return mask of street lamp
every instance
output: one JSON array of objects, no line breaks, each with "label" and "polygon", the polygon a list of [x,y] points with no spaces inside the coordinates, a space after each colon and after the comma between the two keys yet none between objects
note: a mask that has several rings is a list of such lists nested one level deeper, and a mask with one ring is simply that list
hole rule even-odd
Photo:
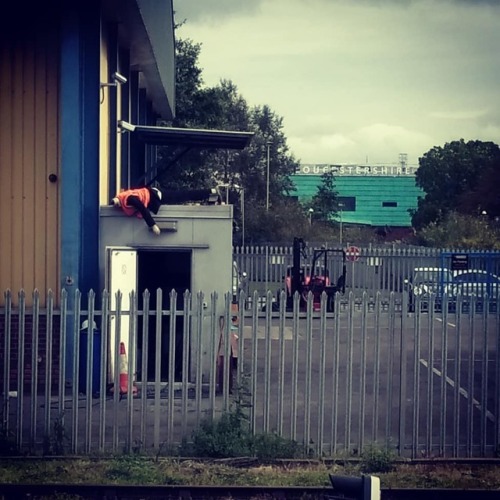
[{"label": "street lamp", "polygon": [[266,143],[267,149],[267,165],[266,186],[266,211],[269,211],[269,186],[270,166],[270,147],[272,143],[269,139]]},{"label": "street lamp", "polygon": [[240,195],[241,219],[242,217],[242,245],[240,246],[244,247],[245,245],[245,209],[244,192],[244,188],[238,185],[234,185],[235,189],[237,190]]},{"label": "street lamp", "polygon": [[308,212],[309,216],[309,223],[311,227],[312,224],[312,215],[314,211],[314,209],[313,208],[309,208]]},{"label": "street lamp", "polygon": [[244,249],[245,243],[245,207],[244,190],[245,189],[241,188],[241,193],[240,200],[241,204],[242,224],[242,246]]},{"label": "street lamp", "polygon": [[343,221],[342,216],[343,214],[342,209],[344,205],[343,203],[339,203],[340,215],[340,247],[342,247],[343,231],[343,227],[342,225]]}]

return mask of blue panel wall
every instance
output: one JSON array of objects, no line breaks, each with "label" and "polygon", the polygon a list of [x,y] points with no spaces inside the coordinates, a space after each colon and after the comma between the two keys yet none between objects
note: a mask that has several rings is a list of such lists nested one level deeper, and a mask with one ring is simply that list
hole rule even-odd
[{"label": "blue panel wall", "polygon": [[[334,181],[339,197],[354,197],[356,201],[356,211],[343,211],[342,216],[344,222],[351,223],[366,224],[376,226],[388,226],[411,227],[411,217],[408,210],[417,208],[418,197],[423,195],[422,190],[416,186],[414,176],[337,176]],[[297,190],[294,194],[302,201],[310,200],[316,193],[318,186],[321,185],[321,175],[295,175],[291,177]]]},{"label": "blue panel wall", "polygon": [[62,214],[62,274],[63,286],[74,286],[85,292],[98,285],[99,170],[99,53],[100,15],[98,1],[85,1],[81,9],[66,10],[63,16],[62,29],[61,78],[61,130]]},{"label": "blue panel wall", "polygon": [[[99,64],[100,16],[99,3],[95,0],[81,2],[63,2],[61,30],[61,103],[61,178],[62,182],[61,197],[61,273],[62,287],[68,291],[70,302],[74,299],[74,290],[79,289],[85,294],[91,289],[98,291],[99,281],[98,250],[99,218]],[[71,379],[72,367],[72,353],[74,342],[72,325],[68,324],[66,341],[67,357],[66,373]],[[85,298],[81,307],[86,307]]]}]

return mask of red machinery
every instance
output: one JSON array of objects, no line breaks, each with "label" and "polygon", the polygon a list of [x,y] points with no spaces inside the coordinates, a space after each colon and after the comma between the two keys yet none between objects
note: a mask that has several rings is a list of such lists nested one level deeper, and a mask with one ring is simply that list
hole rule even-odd
[{"label": "red machinery", "polygon": [[[310,291],[313,296],[313,308],[315,311],[320,310],[321,296],[324,291],[327,296],[327,311],[334,311],[335,296],[336,292],[345,293],[346,270],[346,254],[343,249],[325,248],[324,247],[313,250],[311,266],[302,264],[302,259],[307,259],[306,245],[302,238],[295,237],[293,244],[293,265],[287,269],[287,275],[285,276],[286,306],[290,311],[293,307],[293,298],[296,291],[300,296],[300,304],[301,308],[305,308],[307,304],[307,299]],[[341,273],[333,284],[332,283],[328,266],[329,258],[332,254],[337,254],[340,258]]]}]

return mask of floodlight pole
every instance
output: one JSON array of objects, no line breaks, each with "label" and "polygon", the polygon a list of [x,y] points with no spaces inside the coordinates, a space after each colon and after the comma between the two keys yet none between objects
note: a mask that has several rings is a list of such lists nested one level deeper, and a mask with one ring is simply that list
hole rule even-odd
[{"label": "floodlight pole", "polygon": [[244,249],[245,243],[245,205],[244,192],[245,192],[244,188],[241,188],[241,196],[240,200],[241,204],[242,222],[242,246]]},{"label": "floodlight pole", "polygon": [[340,247],[342,247],[343,233],[343,211],[342,209],[344,205],[342,204],[344,203],[339,203],[340,213]]},{"label": "floodlight pole", "polygon": [[266,211],[269,211],[269,192],[270,172],[270,147],[272,143],[269,139],[266,143],[267,149],[267,165],[266,186]]}]

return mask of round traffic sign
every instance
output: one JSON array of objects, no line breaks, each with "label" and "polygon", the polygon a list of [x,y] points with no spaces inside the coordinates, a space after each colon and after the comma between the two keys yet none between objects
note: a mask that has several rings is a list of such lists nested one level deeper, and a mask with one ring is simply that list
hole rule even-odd
[{"label": "round traffic sign", "polygon": [[352,261],[357,261],[359,258],[361,252],[359,248],[355,246],[349,246],[346,250],[346,256],[347,260]]}]

